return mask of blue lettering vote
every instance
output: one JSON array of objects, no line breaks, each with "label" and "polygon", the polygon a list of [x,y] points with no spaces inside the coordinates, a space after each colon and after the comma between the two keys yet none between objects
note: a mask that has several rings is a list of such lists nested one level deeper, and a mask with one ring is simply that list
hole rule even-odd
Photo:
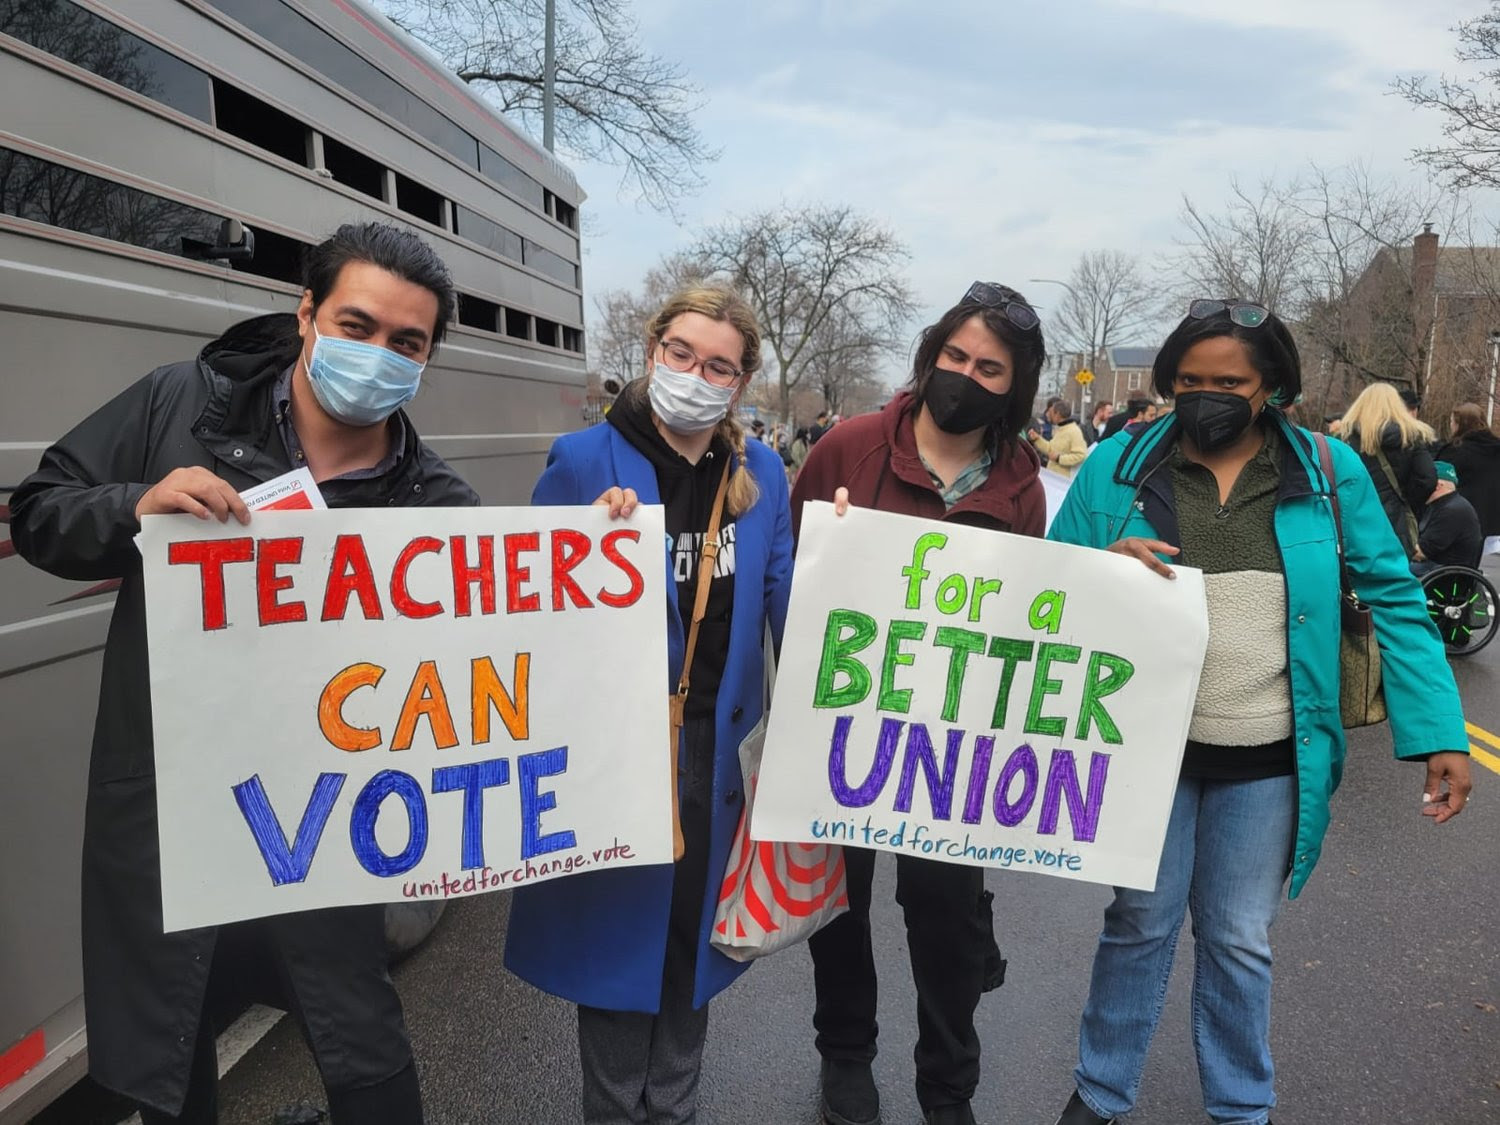
[{"label": "blue lettering vote", "polygon": [[259,775],[232,787],[235,798],[257,844],[274,885],[303,882],[306,878],[324,828],[347,775],[323,772],[318,777],[296,833],[295,842],[288,848],[285,835],[272,808]]}]

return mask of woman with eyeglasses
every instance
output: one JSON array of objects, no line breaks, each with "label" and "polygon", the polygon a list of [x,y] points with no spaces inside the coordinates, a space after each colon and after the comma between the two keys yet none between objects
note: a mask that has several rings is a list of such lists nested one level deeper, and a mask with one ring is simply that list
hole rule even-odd
[{"label": "woman with eyeglasses", "polygon": [[[833,500],[840,512],[852,505],[1040,537],[1046,510],[1037,454],[1021,436],[1031,414],[1045,352],[1038,316],[1020,293],[1005,286],[976,282],[959,302],[920,335],[911,383],[878,412],[849,419],[828,431],[810,452],[793,489],[794,522],[806,500]],[[989,974],[1001,971],[981,868],[898,854],[896,898],[903,909],[917,1002],[916,1091],[926,1122],[959,1125],[975,1121],[969,1103],[978,1085],[980,1045],[973,1016]],[[876,1053],[876,976],[869,918],[874,851],[845,847],[849,908],[809,941],[815,971],[817,1048],[821,1056],[822,1115],[832,1125],[870,1125],[881,1118],[871,1065]]]},{"label": "woman with eyeglasses", "polygon": [[1204,572],[1210,635],[1154,891],[1118,888],[1105,916],[1081,1026],[1076,1088],[1057,1125],[1105,1125],[1131,1110],[1165,995],[1180,927],[1190,911],[1194,938],[1193,1029],[1204,1106],[1215,1123],[1265,1125],[1275,1101],[1269,1044],[1272,926],[1287,882],[1295,898],[1317,862],[1346,745],[1340,722],[1340,571],[1333,499],[1337,497],[1350,584],[1372,611],[1396,756],[1426,763],[1421,811],[1440,825],[1463,809],[1469,790],[1467,738],[1457,689],[1420,591],[1360,458],[1348,447],[1292,425],[1282,411],[1301,391],[1300,360],[1286,325],[1258,304],[1197,300],[1157,354],[1152,377],[1157,393],[1175,400],[1175,411],[1128,439],[1100,445],[1079,470],[1048,537],[1129,555],[1169,579],[1172,560]]},{"label": "woman with eyeglasses", "polygon": [[[513,897],[505,958],[508,967],[530,983],[578,1004],[578,1038],[583,1077],[581,1120],[600,1125],[693,1122],[710,1000],[747,968],[709,947],[710,929],[734,831],[744,805],[738,747],[762,713],[764,641],[768,622],[778,644],[787,612],[792,550],[787,480],[777,452],[747,437],[733,412],[760,361],[760,333],[751,307],[729,288],[695,287],[676,293],[646,324],[647,376],[627,385],[602,424],[557,439],[532,497],[536,505],[600,503],[625,520],[639,503],[665,505],[670,691],[678,689],[699,590],[707,591],[691,659],[677,759],[682,855],[676,863],[583,874],[518,889]],[[597,669],[579,682],[608,685],[609,669]],[[585,705],[609,707],[608,694]]]}]

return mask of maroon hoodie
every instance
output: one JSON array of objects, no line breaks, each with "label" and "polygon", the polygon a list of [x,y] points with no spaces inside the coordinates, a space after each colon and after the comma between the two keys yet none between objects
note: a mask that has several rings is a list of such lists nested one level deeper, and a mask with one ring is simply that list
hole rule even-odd
[{"label": "maroon hoodie", "polygon": [[1027,443],[1012,441],[999,444],[987,481],[948,509],[918,453],[914,431],[917,403],[909,391],[899,391],[881,411],[848,419],[831,428],[811,449],[792,491],[793,532],[799,534],[802,505],[807,500],[832,501],[837,487],[848,487],[851,505],[938,520],[943,520],[1040,537],[1045,527],[1045,495],[1039,477],[1040,459]]}]

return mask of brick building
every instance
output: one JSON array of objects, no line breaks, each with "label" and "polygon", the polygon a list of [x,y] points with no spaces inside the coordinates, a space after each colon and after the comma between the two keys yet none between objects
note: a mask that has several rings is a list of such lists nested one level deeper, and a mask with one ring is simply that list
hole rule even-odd
[{"label": "brick building", "polygon": [[1489,403],[1493,354],[1489,338],[1500,331],[1500,248],[1442,245],[1429,223],[1408,248],[1381,250],[1355,283],[1346,302],[1315,311],[1299,333],[1309,390],[1317,389],[1323,413],[1338,413],[1371,381],[1384,381],[1415,390],[1423,397],[1422,417],[1443,433],[1448,413],[1461,402]]}]

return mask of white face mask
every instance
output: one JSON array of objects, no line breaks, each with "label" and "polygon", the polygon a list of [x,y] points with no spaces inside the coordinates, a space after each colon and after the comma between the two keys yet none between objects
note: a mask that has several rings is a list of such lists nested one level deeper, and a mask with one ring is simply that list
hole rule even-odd
[{"label": "white face mask", "polygon": [[648,396],[653,409],[667,429],[680,434],[695,434],[713,428],[726,416],[734,397],[736,388],[716,386],[692,373],[678,372],[658,362],[648,384]]}]

